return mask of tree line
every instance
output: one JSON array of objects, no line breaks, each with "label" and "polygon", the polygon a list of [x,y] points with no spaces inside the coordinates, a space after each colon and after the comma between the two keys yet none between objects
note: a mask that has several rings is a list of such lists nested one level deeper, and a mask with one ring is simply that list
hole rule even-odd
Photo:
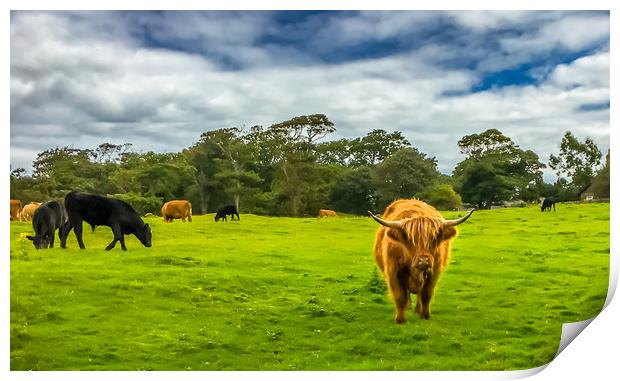
[{"label": "tree line", "polygon": [[568,131],[560,143],[560,154],[549,157],[548,166],[557,172],[557,181],[551,185],[543,181],[542,170],[545,166],[534,151],[522,149],[497,129],[490,129],[479,134],[466,135],[459,140],[458,147],[464,158],[449,176],[438,171],[436,158],[419,151],[399,132],[376,129],[359,138],[321,141],[336,130],[334,124],[323,114],[299,116],[267,127],[257,125],[249,128],[224,128],[202,133],[199,140],[190,147],[174,153],[136,152],[129,143],[120,145],[104,143],[93,149],[58,147],[40,152],[33,163],[33,172],[30,176],[23,168],[12,170],[10,175],[11,197],[27,202],[61,198],[67,193],[74,190],[111,195],[129,202],[141,213],[158,213],[163,202],[173,199],[190,199],[195,214],[209,213],[226,204],[234,204],[244,213],[280,216],[314,216],[322,207],[353,214],[365,214],[367,210],[380,211],[394,199],[418,197],[443,210],[460,208],[464,202],[483,209],[510,200],[536,201],[540,197],[552,196],[562,200],[576,199],[581,191],[597,178],[607,176],[607,195],[609,186],[609,152],[605,165],[601,166],[602,153],[589,137],[582,143]]}]

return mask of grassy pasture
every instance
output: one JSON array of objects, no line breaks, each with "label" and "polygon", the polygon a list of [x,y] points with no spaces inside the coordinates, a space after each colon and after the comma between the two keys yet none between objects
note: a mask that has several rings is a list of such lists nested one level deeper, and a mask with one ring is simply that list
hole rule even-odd
[{"label": "grassy pasture", "polygon": [[[194,217],[194,222],[164,224],[158,216],[146,219],[153,228],[153,248],[144,248],[134,236],[126,238],[128,252],[122,252],[119,245],[109,253],[103,249],[113,237],[109,228],[99,226],[94,234],[85,224],[84,239],[87,249],[80,252],[72,232],[66,249],[36,250],[23,234],[32,230],[29,222],[11,222],[10,363],[11,370],[476,370],[526,369],[551,361],[560,341],[561,323],[582,320],[598,314],[607,293],[609,262],[609,204],[558,205],[555,213],[541,213],[538,207],[477,211],[461,227],[453,246],[452,260],[438,286],[431,321],[422,321],[410,310],[402,327],[393,323],[394,310],[372,258],[371,249],[377,224],[368,218],[346,217],[329,219],[273,218],[242,214],[240,222],[215,223],[212,215]],[[447,218],[457,217],[457,213],[445,212]]]}]

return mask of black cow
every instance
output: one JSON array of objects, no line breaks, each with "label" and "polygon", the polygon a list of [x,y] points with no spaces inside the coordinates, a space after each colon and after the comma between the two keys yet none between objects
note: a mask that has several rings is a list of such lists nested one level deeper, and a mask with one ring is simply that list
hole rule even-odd
[{"label": "black cow", "polygon": [[36,249],[47,249],[48,247],[53,248],[54,246],[55,235],[56,229],[59,229],[59,238],[62,238],[63,229],[66,219],[65,207],[58,201],[52,200],[43,204],[36,209],[32,218],[32,223],[35,233],[34,237],[29,235],[25,237],[32,241]]},{"label": "black cow", "polygon": [[226,205],[218,210],[215,217],[215,221],[217,222],[221,219],[223,219],[223,221],[227,221],[227,215],[231,215],[231,220],[234,220],[234,215],[236,215],[238,220],[240,220],[240,218],[237,209],[235,205]]},{"label": "black cow", "polygon": [[549,197],[543,200],[541,208],[541,212],[549,211],[550,212],[552,207],[553,207],[553,211],[555,211],[555,204],[557,201],[556,199]]},{"label": "black cow", "polygon": [[149,225],[144,223],[138,214],[129,204],[124,201],[100,195],[74,192],[70,192],[65,198],[64,204],[68,216],[68,220],[63,228],[61,238],[61,247],[66,248],[66,239],[72,228],[73,229],[81,249],[86,249],[82,240],[82,222],[85,221],[93,227],[101,225],[108,226],[112,229],[114,235],[114,239],[105,249],[110,250],[115,247],[117,241],[120,241],[122,250],[126,250],[124,239],[124,235],[133,234],[137,237],[144,246],[151,247],[151,242],[152,234]]}]

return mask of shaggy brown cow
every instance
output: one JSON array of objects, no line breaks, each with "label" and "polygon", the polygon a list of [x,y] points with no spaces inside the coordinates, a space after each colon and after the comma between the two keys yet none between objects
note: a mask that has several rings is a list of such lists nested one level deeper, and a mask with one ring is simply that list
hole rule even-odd
[{"label": "shaggy brown cow", "polygon": [[164,222],[171,222],[175,219],[181,219],[185,222],[186,217],[190,223],[192,220],[192,207],[190,202],[186,200],[173,200],[165,203],[162,207],[161,212]]},{"label": "shaggy brown cow", "polygon": [[20,200],[12,199],[10,199],[10,220],[18,220],[21,212],[22,206],[22,204]]},{"label": "shaggy brown cow", "polygon": [[375,260],[385,277],[386,283],[396,306],[396,323],[401,324],[405,322],[405,311],[411,303],[410,293],[417,294],[415,311],[423,319],[429,319],[431,314],[430,305],[437,282],[449,261],[452,239],[458,234],[455,226],[465,221],[472,214],[473,210],[463,217],[453,220],[445,220],[436,209],[420,200],[412,199],[400,199],[387,206],[382,219],[368,212],[381,225],[376,234],[374,250]]},{"label": "shaggy brown cow", "polygon": [[337,215],[335,211],[326,209],[320,209],[319,212],[319,218],[324,217],[334,217]]},{"label": "shaggy brown cow", "polygon": [[20,221],[32,221],[32,219],[34,215],[34,213],[41,204],[42,203],[32,202],[23,207],[19,217]]}]

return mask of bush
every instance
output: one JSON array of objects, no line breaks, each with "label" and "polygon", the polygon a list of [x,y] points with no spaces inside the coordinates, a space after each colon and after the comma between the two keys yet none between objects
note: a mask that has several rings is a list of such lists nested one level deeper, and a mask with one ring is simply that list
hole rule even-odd
[{"label": "bush", "polygon": [[431,186],[423,190],[417,197],[440,210],[456,210],[462,206],[462,200],[459,194],[455,192],[451,185],[447,184],[441,184],[437,185]]},{"label": "bush", "polygon": [[112,197],[119,199],[128,203],[134,208],[139,215],[143,215],[146,213],[152,213],[155,215],[159,215],[163,204],[163,199],[159,197],[151,196],[143,196],[138,193],[130,192],[131,193],[120,194],[116,194],[112,195]]}]

